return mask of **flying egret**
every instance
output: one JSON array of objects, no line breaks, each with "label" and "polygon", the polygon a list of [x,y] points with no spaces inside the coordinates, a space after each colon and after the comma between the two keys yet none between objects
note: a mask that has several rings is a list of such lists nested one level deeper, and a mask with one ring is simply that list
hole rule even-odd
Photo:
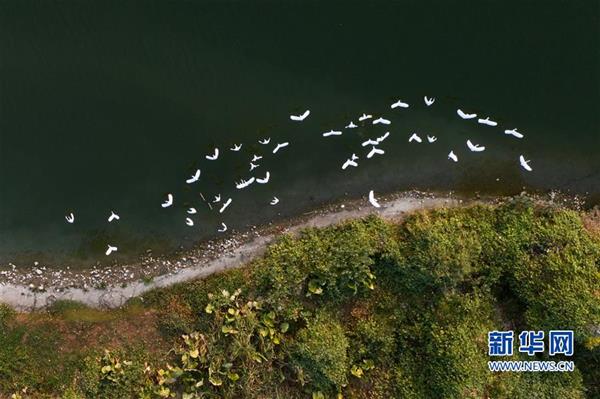
[{"label": "flying egret", "polygon": [[277,153],[279,150],[280,149],[288,146],[289,144],[289,142],[285,142],[283,143],[278,143],[274,149],[272,150],[273,154]]},{"label": "flying egret", "polygon": [[379,144],[379,141],[377,140],[367,139],[369,140],[364,141],[361,145],[364,147],[371,145],[375,146],[375,145]]},{"label": "flying egret", "polygon": [[359,127],[352,121],[346,126],[344,127],[348,129],[356,128]]},{"label": "flying egret", "polygon": [[339,136],[343,134],[342,133],[341,131],[337,131],[331,130],[322,134],[323,137],[335,136]]},{"label": "flying egret", "polygon": [[241,150],[243,144],[234,144],[233,147],[230,148],[231,151],[237,152]]},{"label": "flying egret", "polygon": [[186,183],[191,184],[198,181],[200,177],[201,173],[200,169],[197,169],[195,173],[188,179],[187,178]]},{"label": "flying egret", "polygon": [[75,219],[75,217],[73,213],[68,214],[70,215],[65,216],[66,221],[71,224],[73,224]]},{"label": "flying egret", "polygon": [[250,162],[250,171],[251,171],[259,167],[261,165],[255,164],[252,162]]},{"label": "flying egret", "polygon": [[194,223],[192,219],[188,217],[186,219],[186,225],[190,226],[194,226]]},{"label": "flying egret", "polygon": [[399,107],[402,108],[408,108],[409,106],[409,104],[402,101],[403,100],[398,100],[398,101],[394,103],[391,105],[391,109],[394,109]]},{"label": "flying egret", "polygon": [[236,188],[238,189],[242,189],[249,186],[250,185],[255,182],[255,177],[252,177],[248,180],[247,181],[242,179],[239,183],[236,183]]},{"label": "flying egret", "polygon": [[371,151],[367,154],[367,158],[369,159],[373,157],[376,154],[382,155],[386,152],[384,150],[376,148],[377,147],[372,147]]},{"label": "flying egret", "polygon": [[217,195],[215,195],[214,198],[213,203],[217,203],[221,201],[221,195],[219,194]]},{"label": "flying egret", "polygon": [[113,252],[115,252],[119,249],[115,246],[111,246],[109,243],[108,246],[108,247],[105,253],[106,256],[108,256]]},{"label": "flying egret", "polygon": [[435,101],[435,98],[430,98],[426,96],[424,96],[424,101],[427,106],[431,106]]},{"label": "flying egret", "polygon": [[166,208],[172,206],[173,202],[173,195],[169,193],[168,195],[167,193],[167,200],[160,205],[164,208]]},{"label": "flying egret", "polygon": [[380,117],[377,119],[373,120],[372,124],[374,125],[378,124],[382,124],[387,125],[391,124],[391,121],[387,119]]},{"label": "flying egret", "polygon": [[272,138],[268,138],[260,140],[259,139],[259,143],[263,145],[266,145],[270,143],[271,139]]},{"label": "flying egret", "polygon": [[422,143],[422,140],[418,134],[414,133],[409,137],[408,141],[409,143],[413,141],[415,141],[419,143]]},{"label": "flying egret", "polygon": [[473,113],[474,114],[469,114],[464,112],[460,109],[457,109],[457,114],[463,119],[472,119],[477,117],[477,114]]},{"label": "flying egret", "polygon": [[524,137],[525,136],[516,130],[518,129],[512,129],[510,130],[505,130],[504,133],[508,135],[512,135],[513,136],[520,139]]},{"label": "flying egret", "polygon": [[389,137],[390,133],[389,131],[387,132],[383,135],[377,138],[377,143],[381,143],[382,142]]},{"label": "flying egret", "polygon": [[226,224],[222,222],[221,225],[222,227],[219,229],[217,231],[222,233],[227,231],[227,226]]},{"label": "flying egret", "polygon": [[206,159],[209,160],[214,160],[218,159],[219,153],[219,149],[215,147],[214,152],[212,155],[206,155]]},{"label": "flying egret", "polygon": [[299,115],[290,115],[290,119],[293,121],[302,121],[309,116],[310,112],[310,110],[306,110],[303,114]]},{"label": "flying egret", "polygon": [[279,199],[278,198],[274,196],[272,200],[270,201],[270,205],[277,205],[279,203]]},{"label": "flying egret", "polygon": [[458,158],[456,154],[452,151],[448,154],[448,159],[449,159],[455,162],[458,162]]},{"label": "flying egret", "polygon": [[223,213],[228,206],[232,203],[232,199],[230,197],[226,202],[225,201],[219,211],[219,213]]},{"label": "flying egret", "polygon": [[359,118],[358,120],[361,122],[366,120],[372,118],[372,115],[371,114],[367,114],[363,113]]},{"label": "flying egret", "polygon": [[491,121],[489,117],[484,118],[486,119],[479,118],[481,119],[478,119],[478,123],[483,124],[490,126],[497,126],[497,122],[496,122],[492,120]]},{"label": "flying egret", "polygon": [[108,222],[112,222],[114,220],[119,220],[120,218],[120,216],[113,211],[111,211],[111,215],[108,218]]},{"label": "flying egret", "polygon": [[373,189],[372,191],[371,189],[368,196],[370,204],[376,208],[380,208],[380,204],[378,202],[375,197]]},{"label": "flying egret", "polygon": [[437,137],[435,136],[431,136],[427,135],[427,139],[429,143],[435,143],[433,142],[437,141]]},{"label": "flying egret", "polygon": [[520,164],[525,170],[526,170],[530,172],[533,170],[530,166],[529,163],[531,162],[530,160],[526,160],[524,156],[522,155],[521,154],[519,158]]},{"label": "flying egret", "polygon": [[255,162],[263,158],[262,156],[257,156],[259,155],[254,154],[252,159],[251,162]]},{"label": "flying egret", "polygon": [[473,152],[481,152],[485,150],[485,146],[476,145],[471,142],[470,140],[467,140],[467,145],[470,151],[471,150]]},{"label": "flying egret", "polygon": [[268,182],[270,178],[270,173],[271,172],[267,171],[264,178],[256,178],[256,182],[260,184],[264,184],[268,183]]},{"label": "flying egret", "polygon": [[188,207],[187,213],[190,214],[196,214],[197,212],[197,211],[194,207],[190,207],[189,209]]},{"label": "flying egret", "polygon": [[358,166],[358,164],[355,160],[351,159],[347,159],[342,166],[343,171],[344,170],[348,168],[349,166],[356,167]]}]

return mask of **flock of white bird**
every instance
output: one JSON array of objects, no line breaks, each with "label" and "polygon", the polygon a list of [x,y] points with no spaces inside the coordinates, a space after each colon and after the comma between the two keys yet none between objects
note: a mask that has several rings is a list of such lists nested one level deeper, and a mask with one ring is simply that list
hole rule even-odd
[{"label": "flock of white bird", "polygon": [[[390,132],[386,132],[382,136],[362,142],[361,147],[370,147],[365,158],[369,159],[377,155],[382,155],[386,152],[378,146],[390,136]],[[267,184],[270,179],[270,172],[266,171],[261,177],[254,176],[234,182],[236,189],[244,189],[253,184]],[[213,200],[209,201],[200,194],[203,201],[207,204],[209,209],[213,211],[213,205],[218,208],[218,213],[223,214],[232,202],[232,198],[222,199],[220,194],[215,195]],[[488,126],[495,127],[499,124],[488,117],[478,118],[478,114],[465,112],[457,108],[457,115],[464,120],[473,120],[477,118],[477,123]],[[391,121],[381,116],[374,119],[373,115],[364,113],[358,117],[358,122],[363,124],[370,120],[373,125],[390,125]],[[358,167],[359,156],[354,153],[341,165],[342,171],[350,167]],[[485,151],[486,147],[472,142],[469,138],[466,142],[466,146],[469,151],[477,153]],[[294,122],[302,122],[310,116],[311,110],[307,110],[299,115],[290,115],[290,120]],[[194,226],[195,222],[192,217],[198,210],[191,206],[186,212],[189,216],[185,220],[186,226]],[[263,157],[253,153],[249,170],[251,172],[260,167],[259,162]],[[522,168],[530,173],[533,169],[524,155],[519,155],[519,162]],[[171,208],[174,204],[174,194],[168,193],[165,201],[161,203],[161,208]],[[201,176],[201,170],[197,169],[185,182],[190,185],[199,181]],[[214,148],[213,152],[204,156],[207,161],[218,161],[220,153],[219,148]],[[525,136],[514,128],[504,130],[504,134],[512,136],[520,140]],[[373,207],[380,208],[380,204],[376,198],[374,191],[370,190],[368,194],[368,200]],[[276,154],[281,150],[289,146],[289,142],[276,143],[272,150],[272,154]],[[390,109],[402,108],[406,109],[410,107],[409,103],[399,100],[391,105]],[[331,130],[321,134],[325,138],[343,135],[343,130]],[[408,138],[409,143],[422,143],[423,139],[416,133],[412,133]],[[119,250],[117,246],[107,244],[106,256],[110,255]],[[112,210],[108,218],[109,223],[120,220],[120,216]],[[447,156],[449,160],[455,162],[460,160],[452,148]],[[424,102],[427,107],[432,106],[435,102],[435,98],[424,96]],[[71,212],[64,217],[69,224],[75,223],[75,214]],[[271,137],[259,139],[258,144],[266,146],[270,144]],[[233,152],[239,152],[244,144],[240,143],[228,148]],[[216,230],[221,233],[226,232],[229,227],[222,221],[220,227]],[[437,137],[426,135],[427,142],[431,144],[437,142]],[[277,205],[280,200],[274,196],[268,203],[273,206]],[[351,120],[345,129],[353,129],[359,126]]]}]

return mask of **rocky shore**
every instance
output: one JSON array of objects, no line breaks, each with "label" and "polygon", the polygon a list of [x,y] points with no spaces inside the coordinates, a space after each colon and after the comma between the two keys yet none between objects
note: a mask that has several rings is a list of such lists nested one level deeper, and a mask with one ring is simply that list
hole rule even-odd
[{"label": "rocky shore", "polygon": [[[200,243],[192,249],[166,257],[154,257],[150,252],[144,255],[135,263],[75,271],[68,268],[61,270],[47,268],[37,262],[28,270],[12,265],[0,272],[0,302],[6,303],[21,311],[29,311],[45,307],[57,300],[67,299],[78,301],[93,307],[119,307],[131,298],[141,295],[148,290],[202,277],[241,265],[262,254],[268,245],[282,234],[295,233],[306,227],[322,227],[349,219],[363,217],[373,213],[387,219],[401,218],[405,213],[420,209],[447,206],[456,206],[467,202],[482,201],[478,198],[468,200],[459,198],[451,194],[440,195],[413,191],[393,194],[380,199],[382,207],[377,209],[369,205],[365,199],[339,202],[279,223],[267,225],[259,228],[254,226],[244,232],[234,233],[227,238]],[[489,203],[495,199],[485,199]]]}]

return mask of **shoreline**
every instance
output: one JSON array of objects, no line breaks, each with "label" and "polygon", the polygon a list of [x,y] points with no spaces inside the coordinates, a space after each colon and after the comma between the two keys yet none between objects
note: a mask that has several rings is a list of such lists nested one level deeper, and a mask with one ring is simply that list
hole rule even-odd
[{"label": "shoreline", "polygon": [[349,220],[376,214],[387,220],[397,219],[409,212],[440,207],[452,207],[479,202],[490,203],[503,201],[506,197],[466,198],[451,193],[439,194],[412,191],[395,193],[380,197],[381,209],[374,208],[363,198],[340,201],[280,222],[270,223],[258,228],[254,227],[245,232],[234,234],[226,238],[199,243],[192,249],[163,258],[144,257],[139,263],[81,271],[55,270],[47,272],[43,267],[35,268],[28,272],[14,271],[32,282],[4,281],[7,271],[0,272],[0,301],[20,311],[32,311],[49,306],[56,300],[74,300],[94,308],[114,308],[122,306],[125,302],[150,290],[200,278],[243,265],[264,253],[268,245],[287,233],[295,234],[306,227],[323,227]]}]

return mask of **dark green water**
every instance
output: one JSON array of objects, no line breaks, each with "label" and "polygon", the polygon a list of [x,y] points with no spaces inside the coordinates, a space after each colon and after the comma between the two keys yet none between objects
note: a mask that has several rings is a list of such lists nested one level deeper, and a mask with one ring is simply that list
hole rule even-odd
[{"label": "dark green water", "polygon": [[[146,249],[165,250],[215,235],[221,220],[234,229],[294,214],[341,196],[417,188],[489,193],[516,193],[524,187],[535,190],[561,190],[600,196],[600,7],[597,1],[445,1],[347,2],[49,1],[0,1],[0,261],[34,259],[83,265],[103,259],[107,242],[120,247],[116,260],[135,255]],[[253,153],[265,153],[259,171],[271,170],[271,184],[236,191],[233,181],[248,175],[248,161]],[[323,139],[321,133],[356,120],[363,111],[392,119],[391,127],[374,126],[346,131],[343,136]],[[389,130],[392,135],[382,146],[387,155],[366,161],[360,142]],[[232,196],[234,202],[223,216],[202,207],[198,194]],[[497,119],[498,129],[459,120],[455,112],[458,107]],[[265,136],[292,144],[275,157],[255,142]],[[408,145],[407,138],[414,131],[439,137],[435,144]],[[353,151],[361,156],[359,168],[342,172],[340,165]],[[201,208],[193,228],[184,225],[186,206]],[[287,115],[309,108],[313,114],[303,123],[292,123]],[[468,153],[464,143],[468,137],[488,148],[481,154]],[[517,158],[522,153],[532,160],[533,172],[528,173],[519,168]],[[176,206],[165,211],[159,207],[168,191],[175,195]],[[184,183],[195,168],[203,169],[200,182],[192,187]],[[522,141],[506,136],[501,131],[515,127],[527,136]],[[390,110],[390,104],[400,98],[412,104],[408,110]],[[224,153],[216,163],[203,159],[217,145]],[[112,208],[123,217],[118,224],[105,222]],[[452,165],[445,157],[451,148],[459,154],[460,162]],[[224,150],[238,141],[245,144],[240,154]],[[63,216],[73,209],[77,223],[68,226]],[[422,104],[424,94],[438,99],[431,108]],[[266,205],[274,194],[282,200],[276,208]]]}]

